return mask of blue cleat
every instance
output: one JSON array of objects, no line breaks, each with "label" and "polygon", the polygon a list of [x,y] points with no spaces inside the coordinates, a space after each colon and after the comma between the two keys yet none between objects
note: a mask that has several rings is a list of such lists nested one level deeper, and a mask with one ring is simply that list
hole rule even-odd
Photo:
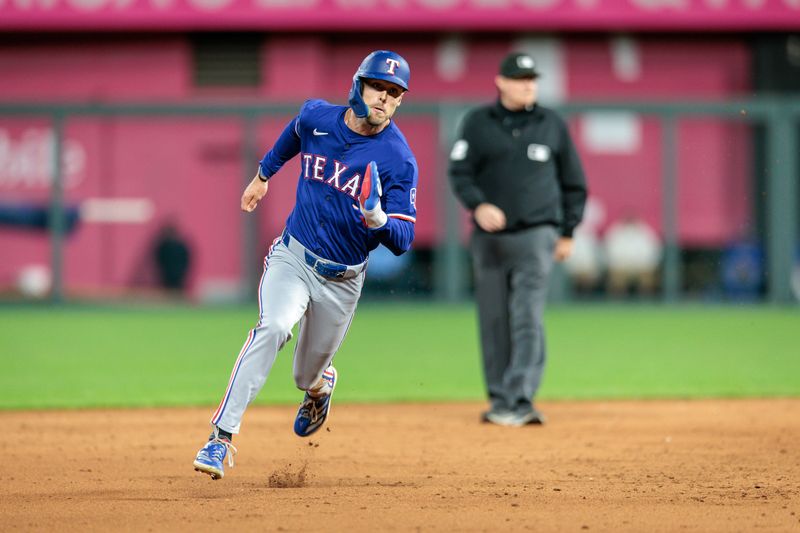
[{"label": "blue cleat", "polygon": [[305,394],[303,402],[298,411],[294,426],[294,432],[301,437],[305,437],[309,436],[318,430],[323,426],[330,411],[332,395],[335,386],[338,380],[337,371],[333,366],[329,366],[323,373],[322,377],[323,385],[320,389],[324,392],[319,396],[313,396],[307,391]]},{"label": "blue cleat", "polygon": [[224,475],[224,467],[223,462],[227,454],[229,467],[234,467],[233,456],[238,452],[230,441],[216,437],[209,440],[203,448],[199,451],[193,464],[195,470],[210,475],[213,480],[221,479]]}]

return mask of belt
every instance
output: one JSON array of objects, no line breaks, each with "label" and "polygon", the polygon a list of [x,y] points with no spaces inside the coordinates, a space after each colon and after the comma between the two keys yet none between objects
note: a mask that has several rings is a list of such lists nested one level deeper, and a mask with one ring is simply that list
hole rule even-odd
[{"label": "belt", "polygon": [[322,258],[313,253],[306,248],[286,231],[284,231],[281,240],[290,252],[303,261],[316,273],[326,278],[336,280],[345,280],[354,278],[363,272],[366,268],[367,260],[358,265],[348,265],[335,262]]}]

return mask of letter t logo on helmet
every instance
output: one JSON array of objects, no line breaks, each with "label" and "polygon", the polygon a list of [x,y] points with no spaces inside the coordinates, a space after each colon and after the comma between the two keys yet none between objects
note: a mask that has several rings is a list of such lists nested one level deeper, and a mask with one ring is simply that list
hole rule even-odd
[{"label": "letter t logo on helmet", "polygon": [[386,58],[386,63],[390,65],[389,68],[387,72],[390,74],[394,75],[395,73],[395,68],[400,64],[397,60],[390,58]]},{"label": "letter t logo on helmet", "polygon": [[362,119],[368,115],[369,109],[362,97],[362,79],[377,79],[387,81],[395,84],[407,91],[410,77],[410,69],[406,60],[397,53],[386,50],[377,50],[369,54],[363,61],[353,77],[353,83],[350,90],[348,101],[356,116]]}]

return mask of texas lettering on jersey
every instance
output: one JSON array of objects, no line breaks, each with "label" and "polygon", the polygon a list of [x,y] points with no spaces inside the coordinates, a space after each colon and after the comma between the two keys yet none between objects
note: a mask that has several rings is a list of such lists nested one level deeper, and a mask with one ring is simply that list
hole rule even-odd
[{"label": "texas lettering on jersey", "polygon": [[354,199],[357,197],[357,193],[361,179],[361,173],[355,173],[348,178],[340,178],[349,169],[346,165],[337,160],[333,161],[333,168],[331,176],[326,179],[326,171],[327,157],[315,154],[306,154],[302,153],[301,158],[303,165],[303,172],[302,177],[307,180],[312,179],[323,182],[341,192],[348,194]]},{"label": "texas lettering on jersey", "polygon": [[[286,222],[286,230],[307,248],[322,257],[336,262],[353,265],[362,263],[372,249],[382,244],[398,255],[409,249],[414,237],[418,172],[417,164],[405,138],[393,121],[377,135],[366,136],[355,133],[346,126],[344,119],[348,107],[329,104],[322,100],[309,100],[302,107],[299,114],[286,127],[272,148],[261,161],[260,173],[269,179],[295,155],[299,155],[299,175],[295,205]],[[365,226],[357,201],[365,170],[370,161],[376,161],[383,191],[381,205],[389,221],[381,228],[370,229]]]}]

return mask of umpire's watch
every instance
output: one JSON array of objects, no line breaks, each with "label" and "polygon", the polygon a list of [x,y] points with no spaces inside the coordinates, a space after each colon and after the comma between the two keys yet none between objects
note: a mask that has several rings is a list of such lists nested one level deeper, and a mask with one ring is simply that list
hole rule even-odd
[{"label": "umpire's watch", "polygon": [[269,177],[264,175],[262,172],[262,169],[260,163],[258,166],[258,170],[257,175],[261,181],[266,182],[268,181]]}]

